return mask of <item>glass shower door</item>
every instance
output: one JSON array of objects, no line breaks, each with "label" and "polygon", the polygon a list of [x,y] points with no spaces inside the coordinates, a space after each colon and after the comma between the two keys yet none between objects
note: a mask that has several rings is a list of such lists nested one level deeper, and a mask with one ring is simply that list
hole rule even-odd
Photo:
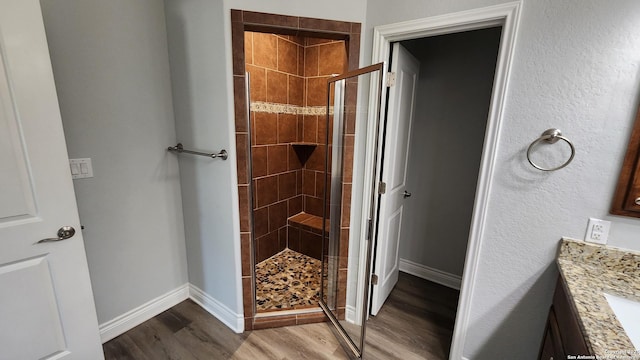
[{"label": "glass shower door", "polygon": [[[364,184],[365,164],[365,146],[355,149],[355,139],[379,138],[381,97],[383,86],[383,63],[341,74],[329,80],[328,87],[326,141],[325,190],[321,294],[319,304],[337,331],[340,340],[360,359],[363,352],[366,320],[368,315],[371,250],[371,221],[374,217],[375,190],[375,175],[371,183]],[[364,210],[362,205],[365,197],[369,198],[369,206]],[[373,164],[378,164],[378,159],[373,155]]]}]

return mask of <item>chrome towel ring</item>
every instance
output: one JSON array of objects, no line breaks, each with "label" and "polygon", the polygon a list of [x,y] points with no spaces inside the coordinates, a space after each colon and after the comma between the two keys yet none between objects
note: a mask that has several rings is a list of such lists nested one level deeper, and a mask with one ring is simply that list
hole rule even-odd
[{"label": "chrome towel ring", "polygon": [[[553,171],[561,169],[567,166],[573,159],[575,155],[575,148],[571,141],[562,135],[561,131],[558,129],[552,128],[543,132],[541,136],[530,144],[527,150],[527,159],[532,166],[542,171]],[[531,160],[530,155],[531,150],[538,144],[543,141],[549,144],[555,144],[559,140],[563,140],[570,146],[571,150],[571,154],[569,158],[566,162],[559,166],[552,168],[544,168],[536,164]]]}]

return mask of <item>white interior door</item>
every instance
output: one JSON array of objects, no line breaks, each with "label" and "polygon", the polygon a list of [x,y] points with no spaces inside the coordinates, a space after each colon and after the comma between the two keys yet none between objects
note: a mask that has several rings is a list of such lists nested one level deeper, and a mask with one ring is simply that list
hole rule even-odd
[{"label": "white interior door", "polygon": [[378,278],[378,282],[372,288],[371,314],[376,315],[393,289],[398,280],[400,235],[402,230],[409,147],[411,138],[410,134],[414,113],[418,78],[420,65],[419,61],[397,42],[393,46],[392,65],[392,71],[396,78],[395,83],[389,90],[388,114],[386,122],[386,130],[384,138],[384,151],[382,161],[382,180],[386,185],[385,193],[381,195],[379,203],[380,209],[378,221],[378,227],[374,271]]},{"label": "white interior door", "polygon": [[0,359],[102,359],[103,355],[82,236],[79,231],[71,238],[61,241],[38,243],[41,239],[54,237],[62,226],[80,227],[59,110],[41,12],[39,0],[1,0],[0,5]]}]

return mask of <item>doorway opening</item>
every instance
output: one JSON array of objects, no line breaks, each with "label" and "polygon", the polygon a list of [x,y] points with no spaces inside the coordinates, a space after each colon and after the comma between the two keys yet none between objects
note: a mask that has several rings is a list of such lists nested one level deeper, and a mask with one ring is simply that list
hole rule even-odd
[{"label": "doorway opening", "polygon": [[318,310],[318,298],[320,294],[324,194],[326,189],[325,180],[327,173],[325,167],[327,150],[326,131],[331,132],[331,123],[326,115],[326,80],[347,70],[347,50],[345,41],[341,40],[245,31],[245,64],[249,79],[250,122],[249,127],[252,192],[253,243],[255,247],[255,261],[256,313],[260,316],[267,314],[276,315],[283,311],[305,312],[312,309]]},{"label": "doorway opening", "polygon": [[[480,259],[480,250],[483,240],[488,203],[497,161],[497,149],[510,74],[510,68],[515,46],[515,41],[519,20],[520,2],[514,2],[506,4],[497,5],[399,23],[379,26],[374,29],[373,50],[372,62],[389,60],[392,53],[393,43],[435,36],[496,27],[501,27],[501,33],[484,137],[484,141],[478,174],[463,272],[462,274],[459,298],[450,350],[450,358],[463,358],[464,343],[469,324],[472,294],[477,282],[476,275]],[[363,169],[365,182],[374,181],[381,184],[378,180],[382,178],[381,165],[372,160],[381,149],[376,146],[376,131],[368,127],[363,151],[368,159]],[[362,209],[377,208],[384,196],[369,202],[365,197],[362,202]],[[385,226],[377,229],[374,237],[378,240],[377,248],[385,250],[385,246],[380,244]],[[372,219],[362,212],[359,217],[362,229],[371,220],[377,223],[377,217]],[[391,111],[391,98],[383,100],[383,112]],[[377,271],[393,268],[395,266],[376,266]],[[399,267],[399,256],[397,263],[385,262]],[[400,252],[399,246],[390,248]],[[378,186],[377,193],[385,189]],[[452,136],[450,133],[441,136]],[[375,261],[381,260],[379,255]],[[385,223],[381,218],[380,223]]]},{"label": "doorway opening", "polygon": [[387,309],[386,300],[391,296],[391,305],[404,296],[393,292],[407,293],[407,287],[432,292],[424,295],[425,311],[437,314],[439,320],[434,322],[422,321],[421,316],[414,314],[417,334],[424,337],[423,343],[442,345],[431,349],[428,356],[444,358],[448,356],[452,338],[458,297],[466,254],[487,124],[501,38],[502,26],[487,28],[401,41],[393,43],[390,59],[391,78],[395,78],[389,85],[387,110],[381,151],[382,156],[379,181],[385,188],[378,196],[377,242],[374,247],[372,272],[378,280],[371,287],[370,314],[385,317],[388,311],[399,311],[392,305]]},{"label": "doorway opening", "polygon": [[[325,190],[324,181],[326,144],[318,142],[318,136],[325,133],[328,122],[322,123],[327,113],[315,113],[325,111],[326,94],[318,109],[309,96],[316,92],[318,84],[325,90],[327,74],[333,74],[333,70],[319,68],[335,61],[314,64],[318,72],[315,76],[305,76],[305,63],[306,50],[339,49],[343,59],[339,66],[345,69],[356,68],[359,62],[361,24],[357,23],[231,10],[236,142],[241,243],[242,285],[245,330],[249,330],[326,321],[321,309],[314,303],[317,291],[313,284],[316,255],[320,256],[322,240],[322,195]],[[251,67],[249,57],[256,61],[256,54],[246,41],[245,33],[252,33],[252,47],[257,37],[269,36],[276,40],[276,47],[268,54],[277,68],[259,70]],[[281,78],[279,82],[286,91],[280,94],[280,98],[260,100],[254,88],[265,86],[269,97],[269,69],[273,76]],[[311,271],[294,271],[284,284],[281,277],[270,276],[294,263]],[[280,58],[277,46],[279,41],[290,50],[296,48],[297,62]],[[266,151],[266,174],[260,175],[260,157]],[[270,127],[275,125],[275,132],[263,132],[267,117],[271,119]],[[257,138],[267,134],[276,138],[260,144]],[[265,84],[260,84],[259,71],[266,72]],[[279,61],[284,61],[291,69],[278,69]],[[302,93],[289,91],[298,86],[302,82]],[[290,291],[295,282],[299,294]],[[257,75],[252,71],[246,77],[246,70],[257,70]],[[310,241],[302,241],[303,230],[305,235]],[[332,54],[333,61],[339,56]],[[255,287],[258,281],[262,288]]]}]

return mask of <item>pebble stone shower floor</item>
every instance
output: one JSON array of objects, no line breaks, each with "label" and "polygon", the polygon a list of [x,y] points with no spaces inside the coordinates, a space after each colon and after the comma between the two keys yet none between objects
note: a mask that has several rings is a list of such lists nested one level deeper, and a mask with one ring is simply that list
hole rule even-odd
[{"label": "pebble stone shower floor", "polygon": [[256,277],[256,310],[259,312],[300,309],[318,306],[318,299],[320,295],[321,261],[289,249],[285,249],[279,253],[257,264],[255,269]]}]

